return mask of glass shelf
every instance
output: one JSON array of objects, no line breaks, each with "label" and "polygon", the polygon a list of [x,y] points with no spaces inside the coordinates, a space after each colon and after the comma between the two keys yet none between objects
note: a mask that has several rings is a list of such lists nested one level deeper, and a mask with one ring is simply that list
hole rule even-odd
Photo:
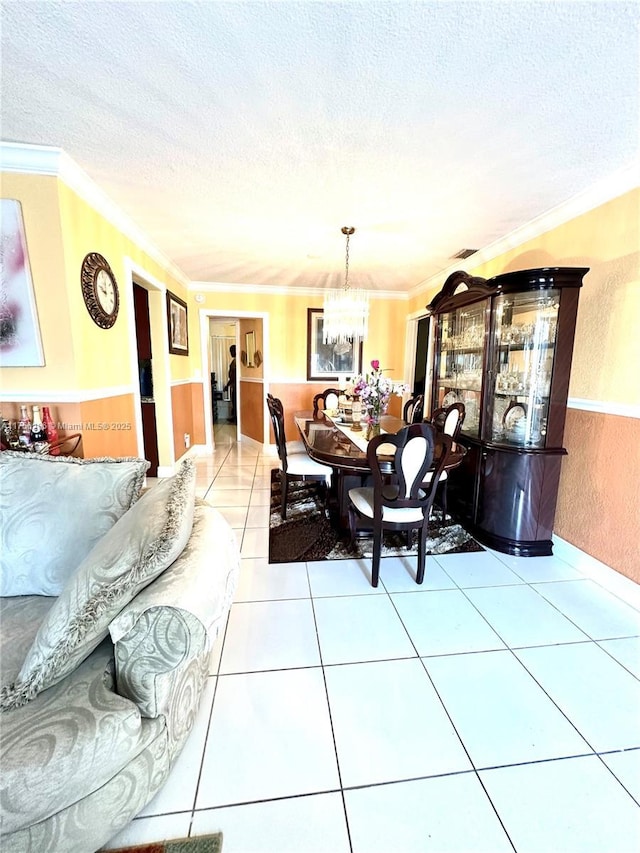
[{"label": "glass shelf", "polygon": [[525,292],[511,295],[501,294],[495,298],[492,367],[489,377],[487,416],[483,429],[483,438],[494,443],[531,448],[545,447],[551,382],[557,330],[557,317],[559,293],[556,289],[542,292]]},{"label": "glass shelf", "polygon": [[488,301],[484,300],[476,304],[440,315],[438,319],[438,330],[439,350],[437,355],[435,384],[436,392],[433,408],[444,407],[459,402],[465,405],[465,418],[461,430],[465,435],[478,438],[480,430],[480,421],[482,376],[484,364],[484,350],[486,339],[486,316]]}]

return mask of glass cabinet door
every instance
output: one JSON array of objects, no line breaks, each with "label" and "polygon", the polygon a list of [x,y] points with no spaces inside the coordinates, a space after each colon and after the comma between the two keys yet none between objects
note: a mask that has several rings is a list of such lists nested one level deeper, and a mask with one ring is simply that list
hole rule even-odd
[{"label": "glass cabinet door", "polygon": [[502,294],[494,298],[493,357],[488,379],[487,398],[487,415],[483,428],[483,440],[504,444],[532,448],[545,448],[551,382],[557,329],[557,321],[560,292],[556,289],[515,294]]},{"label": "glass cabinet door", "polygon": [[472,437],[478,437],[479,432],[486,318],[488,299],[471,305],[439,315],[438,320],[439,332],[438,337],[439,347],[436,361],[435,394],[433,408],[446,407],[457,402],[465,404],[465,417],[461,432]]}]

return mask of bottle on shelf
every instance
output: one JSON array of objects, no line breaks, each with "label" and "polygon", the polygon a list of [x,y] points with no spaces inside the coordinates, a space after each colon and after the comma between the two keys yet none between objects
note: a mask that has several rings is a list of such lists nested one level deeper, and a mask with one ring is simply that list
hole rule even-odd
[{"label": "bottle on shelf", "polygon": [[33,406],[33,419],[31,429],[31,440],[34,452],[39,453],[46,453],[48,450],[48,444],[46,430],[41,415],[39,406]]},{"label": "bottle on shelf", "polygon": [[32,450],[32,445],[31,434],[32,424],[27,411],[27,405],[20,406],[21,413],[18,428],[18,438],[19,448],[25,450]]},{"label": "bottle on shelf", "polygon": [[43,421],[46,433],[47,440],[50,446],[50,455],[54,456],[60,454],[60,447],[54,447],[59,438],[56,426],[50,412],[50,407],[46,406],[43,406]]}]

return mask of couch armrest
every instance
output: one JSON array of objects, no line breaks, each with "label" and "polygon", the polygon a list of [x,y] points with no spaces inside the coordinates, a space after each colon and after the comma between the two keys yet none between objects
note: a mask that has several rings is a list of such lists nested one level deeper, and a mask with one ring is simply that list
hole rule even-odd
[{"label": "couch armrest", "polygon": [[[193,704],[193,692],[198,696],[207,673],[211,647],[228,614],[236,587],[239,570],[240,556],[234,532],[218,510],[201,501],[196,501],[192,534],[183,552],[170,567],[126,606],[110,624],[109,629],[115,648],[117,692],[133,701],[145,717],[164,715],[170,719]],[[182,729],[182,723],[175,719],[174,725]]]}]

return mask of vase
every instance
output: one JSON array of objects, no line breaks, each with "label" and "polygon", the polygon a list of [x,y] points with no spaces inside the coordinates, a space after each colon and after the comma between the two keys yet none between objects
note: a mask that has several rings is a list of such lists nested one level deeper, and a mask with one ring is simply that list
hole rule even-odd
[{"label": "vase", "polygon": [[366,436],[367,441],[368,441],[375,437],[380,435],[380,422],[371,422],[368,424]]}]

